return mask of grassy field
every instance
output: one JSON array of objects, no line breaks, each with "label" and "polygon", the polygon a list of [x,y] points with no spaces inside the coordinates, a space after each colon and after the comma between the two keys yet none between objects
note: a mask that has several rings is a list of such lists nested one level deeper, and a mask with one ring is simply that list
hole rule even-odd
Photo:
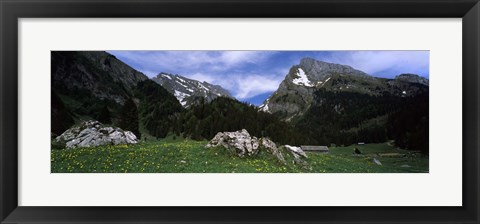
[{"label": "grassy field", "polygon": [[[69,150],[51,150],[51,173],[182,173],[292,173],[303,172],[326,173],[395,173],[428,172],[428,157],[414,156],[399,157],[405,154],[410,154],[409,152],[395,148],[388,143],[344,147],[330,147],[330,154],[309,153],[306,160],[309,164],[308,168],[303,167],[293,164],[293,157],[285,151],[283,152],[288,164],[282,164],[266,151],[262,151],[254,157],[248,158],[240,158],[222,148],[205,149],[206,141],[196,141],[170,138],[156,141],[152,140],[134,145],[123,145],[73,149]],[[363,155],[359,156],[352,155],[354,147],[359,148]],[[373,162],[374,157],[381,161],[382,165],[378,165]]]}]

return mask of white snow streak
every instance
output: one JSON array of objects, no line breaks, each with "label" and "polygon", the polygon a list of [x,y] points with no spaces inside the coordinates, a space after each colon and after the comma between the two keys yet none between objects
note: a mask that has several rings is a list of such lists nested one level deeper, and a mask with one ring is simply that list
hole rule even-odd
[{"label": "white snow streak", "polygon": [[174,95],[181,104],[183,106],[187,105],[186,104],[185,100],[184,102],[185,97],[187,97],[191,95],[175,90],[175,94]]},{"label": "white snow streak", "polygon": [[171,80],[173,79],[168,75],[164,74],[163,74],[161,74],[162,76]]},{"label": "white snow streak", "polygon": [[313,86],[303,70],[300,68],[298,68],[298,71],[296,75],[300,77],[292,80],[293,83],[299,85],[303,85],[308,87],[312,87]]}]

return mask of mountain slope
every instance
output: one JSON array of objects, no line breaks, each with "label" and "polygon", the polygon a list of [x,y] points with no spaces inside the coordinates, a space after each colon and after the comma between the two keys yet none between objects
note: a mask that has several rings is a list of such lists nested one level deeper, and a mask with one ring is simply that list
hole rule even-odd
[{"label": "mountain slope", "polygon": [[197,104],[191,106],[188,110],[184,110],[181,117],[177,122],[176,128],[181,128],[176,132],[183,132],[185,137],[190,137],[197,140],[212,139],[218,132],[231,131],[246,129],[251,135],[259,137],[267,137],[276,142],[284,144],[301,144],[304,138],[292,125],[277,118],[274,115],[258,111],[256,107],[243,103],[231,98],[223,97],[219,97],[209,102],[204,102]]},{"label": "mountain slope", "polygon": [[52,119],[52,132],[57,135],[62,133],[73,120],[92,119],[100,120],[100,118],[110,121],[117,126],[121,123],[123,116],[122,112],[125,102],[133,100],[134,104],[128,104],[139,108],[140,113],[138,115],[139,123],[153,136],[164,136],[168,129],[159,131],[169,124],[169,120],[164,118],[171,117],[182,109],[176,98],[161,86],[151,80],[146,76],[127,65],[109,53],[100,51],[51,51],[51,79],[52,97],[55,101],[52,105],[52,114],[61,114],[57,119]]},{"label": "mountain slope", "polygon": [[209,102],[218,97],[227,97],[232,98],[229,92],[220,86],[211,84],[206,82],[202,82],[195,80],[189,79],[179,75],[174,75],[166,73],[161,73],[156,76],[152,80],[161,85],[176,97],[181,104],[185,107],[189,107],[194,104],[198,103],[202,99]]},{"label": "mountain slope", "polygon": [[278,89],[260,106],[260,110],[274,114],[283,119],[289,121],[294,120],[302,116],[312,103],[313,101],[314,92],[320,89],[336,92],[352,92],[377,96],[385,94],[392,94],[398,96],[412,96],[424,92],[428,87],[428,80],[419,76],[410,74],[403,74],[398,76],[394,79],[386,79],[373,77],[364,72],[355,69],[349,66],[319,61],[311,58],[303,58],[298,65],[292,66],[289,72],[281,83]]},{"label": "mountain slope", "polygon": [[423,92],[411,97],[396,96],[392,94],[385,94],[377,96],[352,92],[334,92],[321,89],[314,92],[314,99],[312,104],[306,111],[294,124],[298,131],[309,138],[307,140],[308,144],[323,145],[333,143],[340,145],[351,145],[359,142],[376,143],[381,143],[390,140],[395,140],[395,144],[401,148],[421,151],[428,155],[428,126],[429,118],[428,109],[429,103],[428,92]]},{"label": "mountain slope", "polygon": [[70,95],[74,92],[86,92],[97,98],[104,100],[110,100],[120,104],[123,104],[138,82],[148,79],[148,77],[132,68],[121,61],[111,54],[101,51],[52,51],[51,56],[52,87],[57,93]]}]

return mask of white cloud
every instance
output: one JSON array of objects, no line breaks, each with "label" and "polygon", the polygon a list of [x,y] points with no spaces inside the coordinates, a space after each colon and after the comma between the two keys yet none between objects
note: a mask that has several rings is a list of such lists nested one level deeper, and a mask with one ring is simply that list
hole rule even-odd
[{"label": "white cloud", "polygon": [[149,75],[152,73],[166,72],[179,73],[177,74],[187,73],[194,70],[207,71],[223,71],[237,67],[249,63],[258,64],[263,62],[276,52],[258,51],[111,51],[117,56],[127,60],[128,61],[133,64],[134,68],[141,71],[149,71]]},{"label": "white cloud", "polygon": [[261,62],[265,59],[272,54],[272,52],[256,51],[225,51],[221,52],[219,57],[217,58],[219,63],[226,65],[227,67],[247,63],[257,63]]},{"label": "white cloud", "polygon": [[278,77],[270,77],[263,75],[247,75],[249,76],[239,77],[236,80],[236,84],[238,85],[238,89],[235,93],[235,97],[239,99],[245,99],[253,97],[260,94],[275,91],[278,89],[279,85],[283,79]]},{"label": "white cloud", "polygon": [[201,81],[205,81],[214,84],[219,85],[226,89],[236,98],[240,100],[247,99],[263,93],[272,92],[278,89],[279,85],[283,79],[286,73],[282,75],[249,74],[229,74],[227,79],[224,75],[218,75],[199,73],[189,75],[185,75],[186,77],[197,80]]}]

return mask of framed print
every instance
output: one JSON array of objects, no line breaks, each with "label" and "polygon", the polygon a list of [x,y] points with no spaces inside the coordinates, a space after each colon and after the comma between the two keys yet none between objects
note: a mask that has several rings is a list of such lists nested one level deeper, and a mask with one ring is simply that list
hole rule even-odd
[{"label": "framed print", "polygon": [[1,177],[1,223],[100,222],[155,223],[178,222],[228,222],[251,223],[274,222],[363,223],[376,222],[399,223],[426,222],[479,223],[478,107],[479,1],[285,1],[106,1],[40,1],[1,1],[2,40],[0,122]]}]

